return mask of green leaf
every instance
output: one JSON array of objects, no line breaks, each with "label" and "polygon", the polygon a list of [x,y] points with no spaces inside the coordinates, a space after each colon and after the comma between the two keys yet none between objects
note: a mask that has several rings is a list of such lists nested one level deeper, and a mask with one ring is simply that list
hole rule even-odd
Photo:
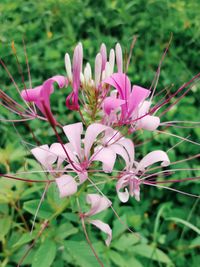
[{"label": "green leaf", "polygon": [[7,217],[0,218],[0,240],[2,240],[8,232],[10,230],[12,219],[11,221],[11,217],[7,216]]},{"label": "green leaf", "polygon": [[24,233],[21,237],[13,246],[13,248],[20,246],[21,246],[28,243],[34,239],[35,238],[35,234],[33,232],[32,234],[28,233]]},{"label": "green leaf", "polygon": [[120,254],[113,250],[110,250],[108,256],[109,254],[109,257],[114,264],[121,267],[126,267],[127,265],[126,266],[126,261]]},{"label": "green leaf", "polygon": [[42,243],[36,252],[34,258],[33,257],[32,267],[50,267],[53,262],[55,258],[56,254],[56,246],[54,241],[46,239],[44,243]]},{"label": "green leaf", "polygon": [[133,245],[139,242],[139,238],[136,235],[132,234],[126,234],[122,235],[119,239],[117,239],[111,243],[111,247],[112,247],[120,251],[123,251],[130,250],[130,247],[131,249]]},{"label": "green leaf", "polygon": [[[44,201],[41,206],[37,215],[38,218],[47,219],[53,214],[53,212],[49,205],[46,201]],[[24,210],[25,210],[32,214],[33,215],[35,215],[40,200],[31,200],[26,202],[25,202],[23,206]]]},{"label": "green leaf", "polygon": [[82,241],[66,241],[64,244],[65,247],[74,259],[74,260],[78,266],[83,267],[99,267],[99,264],[97,260],[93,254],[90,247],[89,246],[86,242]]},{"label": "green leaf", "polygon": [[170,258],[161,250],[155,247],[149,245],[143,244],[138,245],[134,246],[133,252],[139,255],[156,261],[168,264],[172,264],[170,265],[173,266],[173,264]]},{"label": "green leaf", "polygon": [[120,217],[120,220],[118,219],[115,220],[113,226],[113,235],[112,233],[113,239],[114,239],[120,235],[127,230],[127,222],[126,215],[124,215]]},{"label": "green leaf", "polygon": [[64,239],[70,236],[71,235],[76,234],[78,232],[78,228],[75,228],[72,224],[68,222],[69,223],[64,223],[59,226],[56,230],[56,236],[62,239]]},{"label": "green leaf", "polygon": [[198,234],[200,234],[200,229],[195,226],[187,221],[184,220],[179,218],[173,217],[167,217],[169,218],[165,218],[165,220],[171,220],[177,223],[180,223],[186,226],[197,233]]}]

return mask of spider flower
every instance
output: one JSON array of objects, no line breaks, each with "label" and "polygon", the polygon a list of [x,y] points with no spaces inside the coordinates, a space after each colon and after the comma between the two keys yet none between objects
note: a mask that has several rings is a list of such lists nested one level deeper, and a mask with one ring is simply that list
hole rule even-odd
[{"label": "spider flower", "polygon": [[[162,162],[160,165],[164,167],[169,165],[170,161],[167,154],[163,151],[159,150],[148,153],[140,162],[136,162],[134,159],[134,150],[130,149],[132,150],[129,150],[130,160],[129,164],[127,165],[123,174],[116,184],[116,189],[118,196],[122,203],[123,202],[127,202],[129,198],[129,196],[133,197],[133,195],[138,202],[140,199],[140,183],[141,185],[142,181],[140,178],[147,168],[155,163]],[[125,189],[125,191],[121,193],[121,189]]]},{"label": "spider flower", "polygon": [[[103,125],[99,123],[94,123],[89,126],[86,131],[84,140],[81,140],[81,136],[83,132],[83,127],[82,123],[74,123],[76,124],[67,125],[63,127],[63,129],[69,141],[71,153],[74,155],[73,161],[74,165],[70,164],[67,166],[75,171],[76,171],[79,176],[81,184],[87,179],[87,170],[90,166],[93,161],[99,161],[103,163],[103,172],[112,172],[115,162],[117,154],[124,158],[125,161],[127,161],[127,157],[126,148],[129,144],[129,140],[124,138],[121,139],[121,135],[108,126]],[[102,138],[98,139],[96,138],[101,134],[105,134]]]},{"label": "spider flower", "polygon": [[[129,78],[123,73],[115,73],[108,78],[104,80],[104,83],[108,84],[116,89],[117,93],[114,93],[110,96],[106,97],[103,103],[103,108],[105,113],[109,121],[109,116],[111,116],[111,123],[115,122],[119,122],[121,124],[127,123],[135,120],[138,128],[142,128],[152,130],[156,129],[158,127],[160,120],[155,116],[147,115],[150,107],[150,102],[144,100],[150,95],[150,91],[137,85],[134,85],[131,90],[131,84]],[[120,109],[120,116],[119,121],[117,121],[118,113]],[[114,121],[112,117],[114,113]]]}]

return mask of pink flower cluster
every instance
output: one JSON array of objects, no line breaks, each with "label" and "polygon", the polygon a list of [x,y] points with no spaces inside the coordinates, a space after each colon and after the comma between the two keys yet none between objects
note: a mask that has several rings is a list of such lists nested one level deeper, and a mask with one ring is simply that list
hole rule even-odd
[{"label": "pink flower cluster", "polygon": [[[83,51],[82,44],[80,43],[75,47],[72,64],[68,53],[65,56],[66,77],[57,75],[45,81],[42,85],[32,89],[26,89],[22,91],[21,96],[25,101],[34,103],[46,119],[50,121],[54,128],[58,124],[51,110],[50,100],[50,96],[54,91],[53,84],[57,83],[60,88],[71,86],[72,91],[66,99],[66,105],[68,109],[87,114],[82,116],[83,121],[77,123],[62,126],[63,133],[66,135],[68,142],[59,141],[50,145],[46,144],[35,148],[31,150],[32,153],[45,170],[54,176],[61,197],[68,197],[76,194],[80,186],[87,181],[92,183],[91,177],[92,171],[94,171],[95,162],[101,166],[101,172],[108,173],[112,173],[118,159],[122,159],[124,163],[124,167],[120,170],[116,184],[116,192],[121,202],[127,202],[130,196],[135,198],[138,202],[140,199],[140,186],[144,181],[142,177],[148,167],[155,163],[161,162],[162,166],[168,166],[170,161],[166,153],[160,150],[153,151],[148,154],[139,162],[135,160],[135,150],[133,141],[131,139],[124,137],[120,130],[123,125],[131,134],[139,129],[153,131],[160,125],[160,118],[150,112],[151,101],[148,99],[152,91],[137,85],[131,86],[129,78],[123,71],[123,59],[121,46],[117,44],[115,50],[111,49],[108,58],[106,46],[102,44],[100,51],[95,58],[94,77],[92,77],[92,69],[90,63],[87,63],[83,71]],[[99,220],[92,220],[88,218],[106,209],[112,205],[111,201],[104,195],[94,194],[87,194],[87,201],[91,206],[91,210],[81,216],[87,218],[89,222],[97,227],[108,235],[106,242],[107,246],[110,243],[112,234],[111,228],[106,224]],[[82,122],[87,126],[83,137],[83,126]]]}]

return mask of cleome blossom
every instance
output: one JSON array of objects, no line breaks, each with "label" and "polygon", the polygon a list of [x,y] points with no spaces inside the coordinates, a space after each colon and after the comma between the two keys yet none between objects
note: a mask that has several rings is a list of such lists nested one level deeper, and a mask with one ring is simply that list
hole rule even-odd
[{"label": "cleome blossom", "polygon": [[130,123],[133,130],[141,128],[149,130],[155,130],[159,126],[160,122],[159,118],[155,116],[148,115],[151,103],[150,101],[145,101],[148,97],[150,95],[150,91],[137,85],[134,85],[131,90],[131,84],[129,78],[123,73],[115,73],[108,78],[104,80],[104,83],[115,88],[117,91],[111,92],[111,96],[106,97],[103,103],[103,109],[106,116],[106,121],[110,124],[116,123],[120,124],[125,124]]},{"label": "cleome blossom", "polygon": [[[168,166],[170,163],[170,161],[167,154],[163,151],[159,150],[148,153],[140,162],[135,161],[134,156],[134,151],[132,148],[130,152],[129,150],[130,156],[130,161],[128,165],[127,164],[123,173],[116,185],[116,189],[119,199],[123,202],[127,202],[129,198],[129,196],[133,197],[134,196],[137,201],[140,201],[140,185],[144,182],[141,178],[145,172],[148,167],[156,163],[161,162],[161,166],[164,167]],[[120,190],[125,189],[123,192]]]},{"label": "cleome blossom", "polygon": [[[102,168],[105,173],[109,173],[112,172],[116,159],[117,155],[123,158],[128,165],[129,159],[128,152],[133,144],[129,139],[122,137],[120,133],[107,126],[97,123],[91,124],[87,129],[85,133],[85,139],[80,139],[83,132],[83,126],[81,122],[64,126],[63,130],[69,142],[65,144],[57,143],[53,143],[50,147],[47,145],[42,145],[31,150],[32,153],[41,165],[51,174],[56,174],[56,181],[60,193],[60,197],[65,197],[74,194],[77,190],[79,185],[80,185],[88,179],[88,170],[94,161],[98,161],[102,163]],[[70,175],[66,175],[68,171],[73,172],[77,175],[76,179]],[[57,161],[56,167],[54,166]],[[60,173],[60,177],[57,177]],[[99,139],[98,137],[102,135]]]}]

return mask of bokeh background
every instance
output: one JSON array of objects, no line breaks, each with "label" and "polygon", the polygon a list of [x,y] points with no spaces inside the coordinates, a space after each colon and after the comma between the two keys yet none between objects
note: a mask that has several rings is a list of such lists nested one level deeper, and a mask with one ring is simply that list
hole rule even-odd
[{"label": "bokeh background", "polygon": [[[66,52],[72,54],[74,46],[81,40],[84,47],[84,61],[94,63],[94,59],[103,41],[110,50],[118,41],[122,45],[124,53],[128,53],[133,36],[138,35],[129,70],[129,76],[132,82],[148,88],[151,84],[162,54],[172,33],[173,37],[171,45],[163,64],[157,90],[162,90],[164,87],[174,85],[172,90],[176,90],[200,71],[199,65],[200,51],[200,2],[196,0],[185,1],[181,0],[134,0],[130,1],[120,0],[107,1],[103,0],[92,0],[76,1],[64,0],[22,1],[0,0],[0,55],[20,88],[23,88],[22,77],[13,51],[15,50],[28,87],[28,75],[23,45],[23,39],[25,40],[33,85],[36,86],[46,79],[58,73],[65,75],[64,56]],[[99,216],[113,227],[113,241],[110,248],[106,248],[103,242],[104,236],[93,228],[88,227],[88,231],[95,248],[106,266],[135,267],[173,266],[182,267],[198,267],[200,263],[199,249],[200,243],[200,232],[199,203],[198,199],[187,197],[171,191],[143,187],[140,203],[132,199],[125,205],[121,205],[117,197],[112,182],[101,188],[113,202],[116,209],[124,222],[141,234],[142,239],[138,240],[136,236],[126,231],[126,227],[109,211]],[[40,209],[32,236],[29,234],[36,208],[43,192],[44,186],[13,181],[0,178],[0,266],[5,267],[15,266],[39,231],[44,220],[52,217],[49,226],[37,240],[30,253],[21,266],[60,267],[69,266],[92,267],[99,265],[87,244],[72,200],[69,206],[65,207],[67,201],[58,199],[57,192],[52,184]],[[0,121],[0,172],[13,172],[31,169],[36,170],[40,168],[30,155],[27,142],[34,143],[30,130],[31,128],[41,143],[49,142],[55,138],[47,124],[36,121],[29,123],[10,124]],[[164,116],[162,121],[175,120],[200,121],[200,85],[197,83],[183,100]],[[166,151],[179,142],[179,139],[162,135],[153,135],[153,140],[138,148],[137,153],[138,158],[155,149],[162,149]],[[78,120],[78,116],[69,112],[64,105],[66,92],[57,91],[52,99],[52,109],[59,119],[68,123]],[[199,146],[184,142],[168,152],[171,160],[185,159],[200,152]],[[198,142],[200,138],[200,128],[180,128],[171,127],[167,131]],[[16,99],[20,100],[5,70],[0,67],[0,88]],[[186,182],[169,186],[194,194],[199,194],[199,181],[195,182]],[[199,176],[199,171],[183,171],[173,174],[173,178],[180,178]],[[198,159],[176,165],[177,168],[198,168],[199,164]],[[1,107],[0,117],[8,119],[14,117]],[[35,179],[45,179],[43,174],[23,176]],[[152,137],[152,134],[146,133],[145,138]]]}]

